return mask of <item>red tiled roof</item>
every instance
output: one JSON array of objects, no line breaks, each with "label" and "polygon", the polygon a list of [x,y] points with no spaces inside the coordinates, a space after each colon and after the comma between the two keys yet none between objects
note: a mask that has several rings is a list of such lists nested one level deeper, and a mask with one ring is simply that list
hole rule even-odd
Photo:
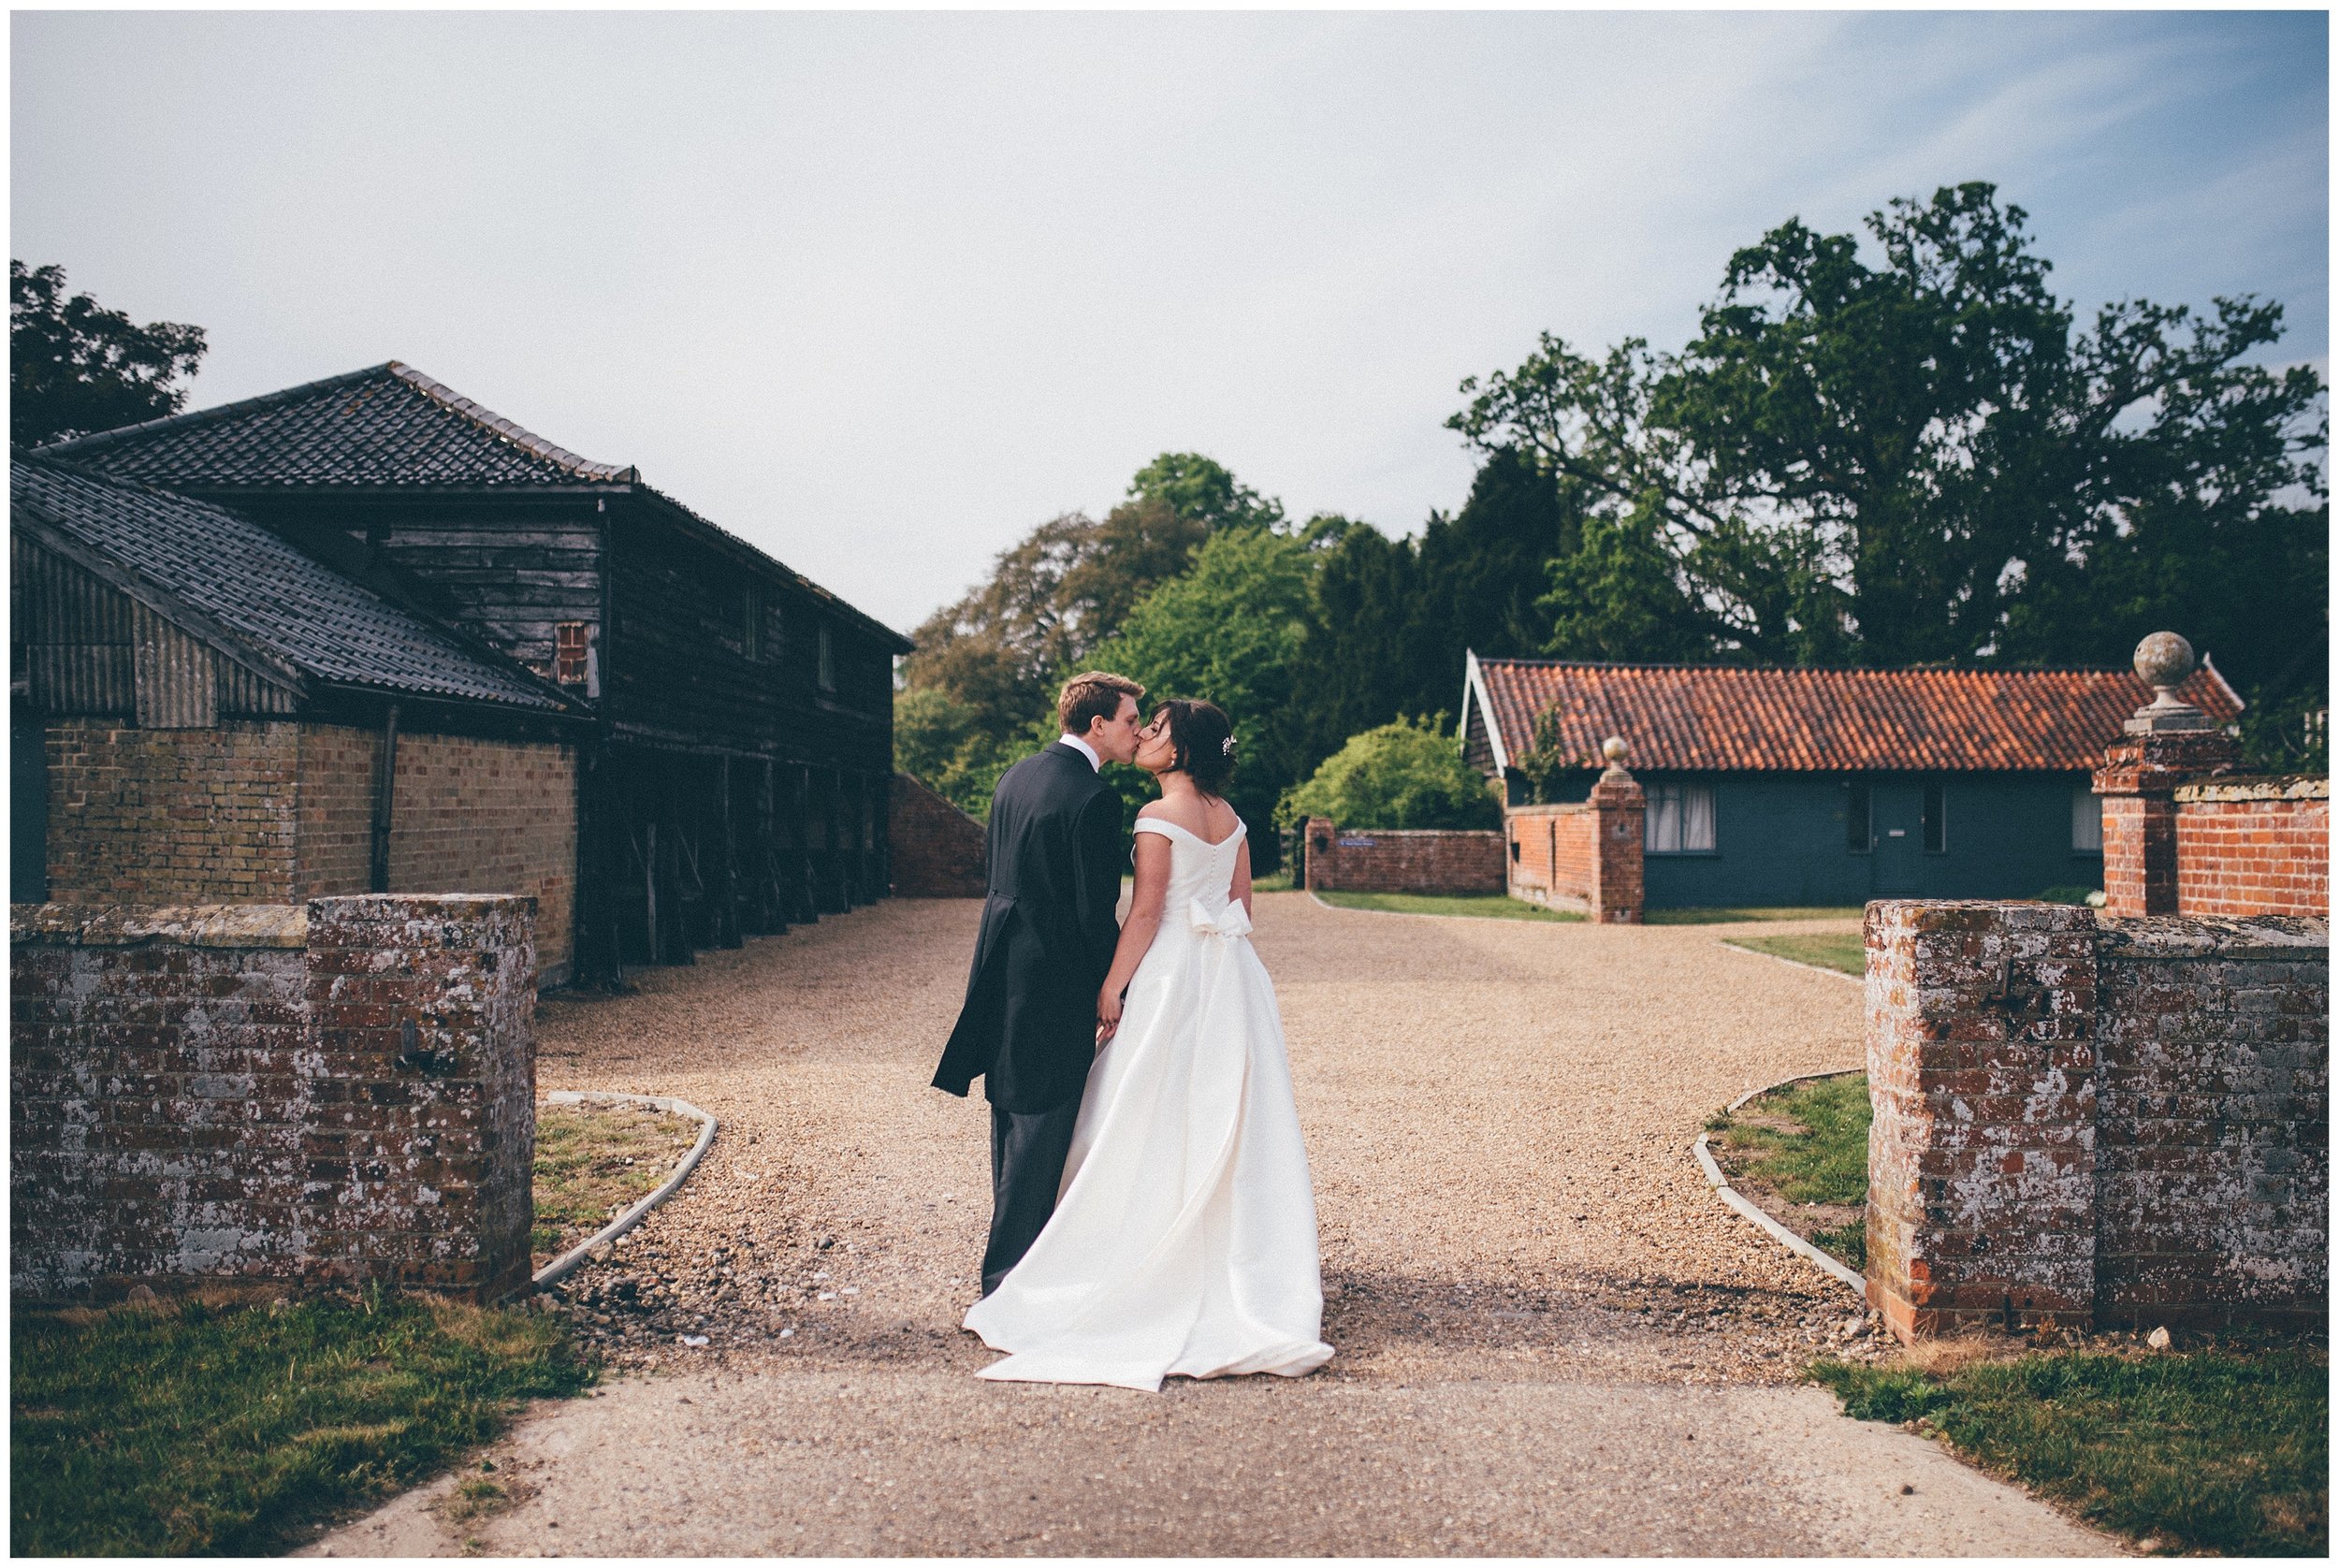
[{"label": "red tiled roof", "polygon": [[[1534,717],[1545,708],[1557,709],[1561,752],[1598,768],[1601,741],[1612,733],[1627,740],[1633,770],[1748,771],[2078,771],[2097,768],[2128,717],[2153,696],[2150,688],[2126,669],[1784,669],[1478,659],[1470,705],[1490,709],[1504,755],[1514,759],[1533,747]],[[2205,661],[2178,690],[2221,726],[2236,719],[2243,704]]]}]

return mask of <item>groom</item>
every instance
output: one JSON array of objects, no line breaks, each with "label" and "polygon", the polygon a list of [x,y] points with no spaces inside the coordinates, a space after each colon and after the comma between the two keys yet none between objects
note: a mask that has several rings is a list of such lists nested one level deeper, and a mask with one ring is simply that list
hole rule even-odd
[{"label": "groom", "polygon": [[1127,851],[1119,796],[1098,777],[1102,761],[1132,762],[1139,743],[1138,682],[1094,671],[1068,681],[1058,697],[1059,739],[1008,769],[995,787],[987,833],[988,886],[966,1000],[932,1082],[949,1093],[966,1096],[974,1076],[983,1075],[992,1110],[993,1220],[981,1269],[983,1295],[989,1295],[1029,1248],[1052,1214],[1085,1083],[1097,1049],[1097,1001],[1118,940],[1116,909]]}]

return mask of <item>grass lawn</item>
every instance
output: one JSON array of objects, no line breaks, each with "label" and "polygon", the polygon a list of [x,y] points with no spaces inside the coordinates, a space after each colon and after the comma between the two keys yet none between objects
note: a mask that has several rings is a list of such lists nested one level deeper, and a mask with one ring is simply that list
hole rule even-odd
[{"label": "grass lawn", "polygon": [[271,1553],[294,1542],[302,1527],[414,1484],[494,1433],[520,1400],[574,1393],[590,1382],[556,1318],[522,1309],[491,1310],[374,1291],[360,1299],[232,1306],[191,1300],[155,1307],[11,1314],[11,1551],[18,1555],[199,1555]]},{"label": "grass lawn", "polygon": [[700,1126],[691,1119],[644,1108],[613,1106],[539,1106],[534,1172],[535,1221],[530,1243],[536,1269],[582,1241],[663,1182],[695,1140]]},{"label": "grass lawn", "polygon": [[1736,1187],[1823,1250],[1856,1270],[1864,1267],[1868,1131],[1872,1115],[1865,1072],[1851,1072],[1800,1083],[1757,1097],[1733,1113],[1719,1114],[1708,1122],[1709,1146]]},{"label": "grass lawn", "polygon": [[2043,1352],[1936,1372],[1823,1361],[1811,1369],[1811,1377],[1835,1390],[1855,1418],[1921,1422],[1977,1464],[2067,1503],[2093,1523],[2169,1552],[2318,1556],[2328,1555],[2329,1355],[2321,1348],[2243,1346],[2150,1356],[2082,1351]]},{"label": "grass lawn", "polygon": [[1860,919],[1865,910],[1859,906],[1841,907],[1690,907],[1646,909],[1643,916],[1644,923],[1661,925],[1730,923],[1831,919]]},{"label": "grass lawn", "polygon": [[1728,938],[1725,944],[1858,977],[1865,976],[1865,948],[1863,936],[1857,932],[1845,934],[1804,934]]},{"label": "grass lawn", "polygon": [[1553,910],[1503,894],[1453,895],[1343,892],[1319,892],[1315,896],[1337,907],[1406,913],[1446,915],[1562,922],[1581,922],[1585,917],[1577,912]]}]

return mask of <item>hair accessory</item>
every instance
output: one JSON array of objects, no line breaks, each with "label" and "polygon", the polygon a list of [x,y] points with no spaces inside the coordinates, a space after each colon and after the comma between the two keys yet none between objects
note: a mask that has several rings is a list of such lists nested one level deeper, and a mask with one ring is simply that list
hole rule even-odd
[{"label": "hair accessory", "polygon": [[1235,737],[1230,734],[1222,740],[1222,755],[1230,756],[1234,753],[1236,747]]}]

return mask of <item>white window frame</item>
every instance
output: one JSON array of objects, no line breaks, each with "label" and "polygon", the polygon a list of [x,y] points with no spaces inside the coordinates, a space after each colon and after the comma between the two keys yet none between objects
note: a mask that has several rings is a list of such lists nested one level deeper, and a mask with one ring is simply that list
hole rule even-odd
[{"label": "white window frame", "polygon": [[2102,799],[2093,791],[2091,782],[2074,784],[2071,801],[2071,853],[2099,855],[2102,851]]},{"label": "white window frame", "polygon": [[1643,852],[1652,854],[1711,854],[1717,852],[1718,835],[1715,820],[1715,792],[1713,784],[1687,781],[1644,784],[1646,809]]}]

